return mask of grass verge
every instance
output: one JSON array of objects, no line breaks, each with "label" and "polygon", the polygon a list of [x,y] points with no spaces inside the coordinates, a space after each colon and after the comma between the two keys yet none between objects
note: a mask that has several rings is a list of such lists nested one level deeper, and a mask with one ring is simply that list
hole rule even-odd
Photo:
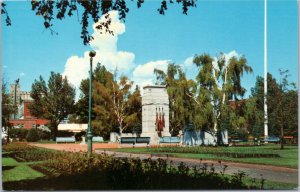
[{"label": "grass verge", "polygon": [[21,163],[16,161],[15,159],[7,157],[3,157],[5,158],[2,158],[2,174],[3,176],[2,181],[5,182],[12,181],[16,181],[32,179],[40,178],[45,176],[45,175],[31,168],[30,165],[37,163],[40,163],[38,162],[27,162]]},{"label": "grass verge", "polygon": [[[263,146],[241,147],[208,147],[204,146],[196,147],[171,147],[149,148],[126,148],[104,149],[114,151],[135,153],[156,154],[165,154],[172,155],[173,157],[202,159],[213,160],[217,160],[237,162],[244,163],[269,165],[286,167],[293,168],[298,168],[298,146],[285,146],[285,149],[281,150],[279,149],[279,145],[272,144]],[[220,156],[216,155],[219,153],[225,153],[223,152],[232,153],[237,153],[241,154],[246,153],[264,153],[278,154],[280,157],[258,158],[239,158]],[[99,150],[104,150],[103,148]]]}]

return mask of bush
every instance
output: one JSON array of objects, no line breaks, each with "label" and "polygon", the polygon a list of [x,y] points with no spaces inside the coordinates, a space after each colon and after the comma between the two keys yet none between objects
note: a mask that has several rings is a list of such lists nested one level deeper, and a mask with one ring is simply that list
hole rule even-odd
[{"label": "bush", "polygon": [[82,141],[82,136],[85,136],[86,134],[86,132],[85,131],[81,131],[81,132],[75,134],[75,137],[76,141]]},{"label": "bush", "polygon": [[51,133],[50,132],[38,129],[37,131],[39,136],[39,139],[45,140],[49,140],[51,136]]},{"label": "bush", "polygon": [[[166,160],[160,159],[156,160],[148,159],[115,158],[104,154],[92,154],[90,159],[87,157],[87,153],[79,153],[49,150],[32,147],[23,144],[23,146],[19,145],[14,148],[19,152],[17,156],[25,160],[45,160],[44,164],[39,164],[40,166],[48,169],[57,171],[62,176],[70,176],[73,178],[92,178],[97,177],[98,181],[87,180],[86,185],[82,189],[90,189],[98,190],[103,189],[103,184],[106,184],[105,188],[112,190],[115,189],[148,190],[169,189],[167,190],[178,189],[244,189],[255,188],[255,186],[246,186],[243,181],[245,173],[241,172],[237,173],[231,178],[225,176],[225,170],[228,165],[223,165],[219,162],[223,170],[221,173],[216,172],[213,164],[209,165],[204,163],[193,167],[189,167],[183,163],[176,165],[171,162],[169,164]],[[63,181],[66,186],[74,185],[74,181],[68,183],[68,181]],[[31,150],[20,150],[22,147]],[[76,183],[81,182],[81,179],[78,179]],[[54,187],[57,187],[56,182]],[[13,148],[6,148],[5,150]]]},{"label": "bush", "polygon": [[27,133],[26,140],[29,142],[35,142],[39,140],[40,140],[39,134],[38,130],[34,129],[30,129],[32,130],[29,130],[28,135]]},{"label": "bush", "polygon": [[14,129],[10,129],[9,133],[11,138],[20,138],[18,139],[23,140],[25,139],[27,135],[29,130],[28,129],[16,128],[12,128]]}]

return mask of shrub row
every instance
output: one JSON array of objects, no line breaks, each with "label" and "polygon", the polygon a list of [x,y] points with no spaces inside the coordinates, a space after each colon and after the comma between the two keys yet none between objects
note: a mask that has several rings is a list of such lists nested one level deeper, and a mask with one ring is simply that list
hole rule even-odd
[{"label": "shrub row", "polygon": [[20,142],[26,139],[26,141],[33,142],[40,140],[49,140],[50,138],[50,132],[38,129],[32,128],[34,129],[27,130],[29,129],[18,128],[14,128],[9,131],[10,138],[16,138],[14,139],[18,138]]},{"label": "shrub row", "polygon": [[270,154],[254,153],[217,153],[214,155],[218,156],[223,157],[221,156],[225,157],[240,158],[276,158],[281,157],[277,154]]},{"label": "shrub row", "polygon": [[197,146],[195,147],[167,147],[155,148],[149,149],[152,151],[162,153],[160,152],[169,153],[184,153],[205,154],[214,154],[220,156],[237,157],[241,158],[252,157],[280,157],[280,155],[276,153],[270,153],[270,151],[265,149],[249,147],[244,147],[243,150],[238,149],[233,147],[217,147]]},{"label": "shrub row", "polygon": [[[105,183],[109,189],[193,189],[239,189],[256,188],[254,187],[245,185],[242,180],[245,175],[244,173],[237,173],[231,178],[224,176],[227,166],[224,164],[222,173],[216,173],[213,165],[209,166],[206,164],[200,164],[191,168],[183,163],[176,165],[169,163],[165,160],[161,159],[156,160],[148,159],[115,158],[104,154],[92,154],[90,158],[88,158],[85,152],[72,153],[72,152],[55,151],[29,147],[27,145],[23,146],[26,149],[20,150],[20,145],[14,149],[18,152],[17,156],[29,161],[34,160],[44,160],[43,166],[45,166],[58,171],[63,175],[90,177],[94,175],[102,175],[100,183]],[[12,150],[14,147],[6,147],[5,150]]]}]

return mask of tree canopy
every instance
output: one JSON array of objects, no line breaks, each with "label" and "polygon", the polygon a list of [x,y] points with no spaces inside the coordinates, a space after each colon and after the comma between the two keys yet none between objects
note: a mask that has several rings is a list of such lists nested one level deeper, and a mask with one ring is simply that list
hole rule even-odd
[{"label": "tree canopy", "polygon": [[[294,83],[290,83],[288,80],[288,71],[281,71],[280,80],[276,80],[272,75],[273,74],[268,73],[267,78],[268,87],[267,92],[268,116],[268,123],[269,135],[273,135],[277,136],[281,135],[281,129],[283,129],[285,133],[292,136],[297,137],[298,133],[298,93]],[[249,116],[248,118],[249,124],[253,126],[251,132],[255,135],[262,135],[263,131],[264,121],[263,122],[264,102],[263,98],[264,94],[264,81],[263,77],[259,76],[256,79],[256,84],[251,90],[251,96],[250,98],[253,102],[250,110],[247,112]]]},{"label": "tree canopy", "polygon": [[13,115],[16,111],[16,106],[12,105],[12,102],[9,93],[8,94],[7,81],[6,83],[2,77],[2,87],[1,91],[2,95],[1,109],[2,115],[1,114],[2,121],[2,125],[7,131],[7,129],[10,125],[9,120],[12,114]]},{"label": "tree canopy", "polygon": [[[112,130],[119,133],[131,131],[141,126],[141,108],[142,108],[140,91],[138,86],[133,90],[133,81],[131,81],[125,76],[121,76],[117,81],[116,75],[110,72],[102,65],[98,62],[97,66],[93,72],[93,84],[92,107],[92,126],[95,134],[103,136],[107,138]],[[81,123],[87,123],[88,112],[87,108],[88,98],[88,88],[89,84],[88,79],[82,81],[80,86],[81,92],[80,98],[76,105],[76,110],[77,120],[81,120]]]},{"label": "tree canopy", "polygon": [[[225,55],[221,53],[216,59],[207,54],[195,55],[193,62],[198,67],[198,73],[194,80],[188,79],[180,66],[172,63],[168,65],[167,72],[158,69],[154,69],[154,72],[157,78],[157,84],[166,84],[170,102],[170,116],[171,130],[177,132],[185,127],[189,123],[194,123],[198,129],[216,132],[225,126],[224,122],[228,122],[228,126],[235,127],[235,128],[244,126],[245,122],[242,111],[239,107],[233,107],[229,105],[229,101],[239,101],[239,99],[243,97],[246,90],[241,84],[241,78],[245,72],[250,73],[252,72],[252,68],[247,64],[247,59],[243,56],[239,57],[233,56],[226,60]],[[226,118],[230,116],[229,120]]]},{"label": "tree canopy", "polygon": [[29,106],[30,113],[36,117],[43,118],[49,120],[49,126],[51,130],[52,136],[54,139],[57,135],[58,124],[65,118],[74,111],[75,95],[75,89],[68,83],[67,77],[63,77],[60,73],[51,72],[47,85],[44,79],[40,76],[38,80],[36,79],[32,85],[32,88],[30,94],[34,102]]}]

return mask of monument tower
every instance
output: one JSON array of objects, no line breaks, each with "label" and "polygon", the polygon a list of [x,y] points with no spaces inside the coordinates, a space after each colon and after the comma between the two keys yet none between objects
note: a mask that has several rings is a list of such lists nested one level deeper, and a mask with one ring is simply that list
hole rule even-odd
[{"label": "monument tower", "polygon": [[150,143],[155,144],[158,142],[160,137],[166,136],[170,136],[169,127],[169,100],[167,91],[165,85],[148,85],[143,87],[142,106],[142,132],[141,137],[151,137]]}]

